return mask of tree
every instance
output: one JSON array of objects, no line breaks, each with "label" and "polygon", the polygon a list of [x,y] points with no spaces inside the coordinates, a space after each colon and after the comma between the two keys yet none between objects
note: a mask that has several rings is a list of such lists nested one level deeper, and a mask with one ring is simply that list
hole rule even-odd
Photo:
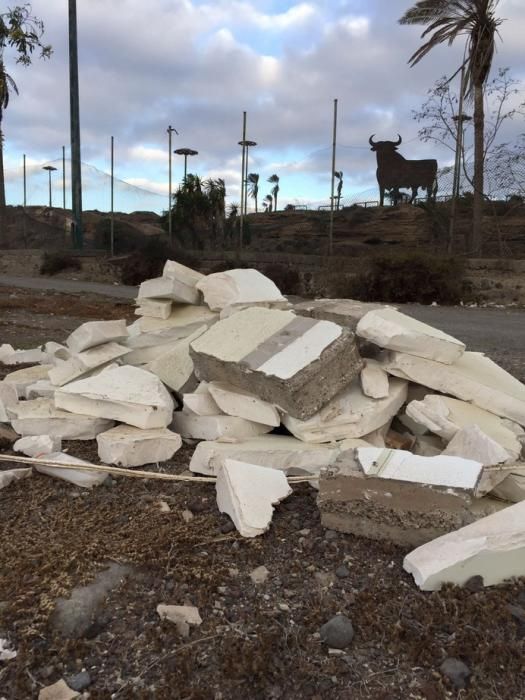
[{"label": "tree", "polygon": [[274,211],[277,211],[277,206],[279,187],[279,178],[275,173],[268,178],[268,182],[275,185],[274,186],[271,191],[271,195],[273,196],[274,202]]},{"label": "tree", "polygon": [[272,211],[273,199],[272,194],[267,194],[269,195],[266,195],[263,201],[263,205],[265,209],[266,212],[271,213]]},{"label": "tree", "polygon": [[205,187],[205,192],[209,200],[213,235],[216,248],[222,249],[224,245],[225,217],[225,202],[226,192],[224,179],[220,178],[214,179],[210,178],[204,183]]},{"label": "tree", "polygon": [[399,20],[401,24],[415,25],[428,25],[420,38],[430,37],[410,58],[409,62],[411,66],[415,65],[439,44],[446,42],[450,45],[460,36],[466,36],[465,56],[464,60],[466,81],[464,87],[466,97],[474,97],[474,194],[472,231],[467,244],[470,253],[479,253],[482,243],[483,194],[484,184],[484,89],[490,73],[495,49],[496,37],[501,20],[494,15],[499,0],[419,0]]},{"label": "tree", "polygon": [[18,94],[18,89],[15,82],[5,68],[5,52],[7,48],[12,48],[16,56],[16,62],[25,66],[31,65],[33,52],[39,48],[41,58],[49,58],[52,52],[51,46],[42,43],[44,28],[43,22],[32,15],[31,5],[27,4],[20,6],[16,6],[0,14],[0,240],[5,232],[5,211],[6,207],[4,170],[3,161],[3,144],[4,140],[3,127],[4,112],[9,103],[11,92]]},{"label": "tree", "polygon": [[337,190],[337,196],[336,194],[337,202],[336,206],[337,210],[339,210],[342,191],[343,185],[343,171],[334,171],[334,176],[338,179]]},{"label": "tree", "polygon": [[249,194],[255,201],[255,213],[258,213],[258,197],[259,185],[258,187],[259,179],[259,174],[255,173],[249,173],[248,176],[248,182],[250,186]]}]

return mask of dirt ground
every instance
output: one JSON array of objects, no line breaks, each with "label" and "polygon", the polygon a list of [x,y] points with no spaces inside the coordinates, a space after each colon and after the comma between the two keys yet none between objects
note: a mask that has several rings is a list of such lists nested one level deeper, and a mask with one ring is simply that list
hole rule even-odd
[{"label": "dirt ground", "polygon": [[[523,700],[525,696],[525,583],[519,580],[485,590],[449,588],[436,593],[421,593],[402,568],[404,549],[327,531],[321,526],[315,502],[316,492],[308,485],[295,486],[293,495],[277,508],[269,533],[253,540],[242,539],[216,507],[214,485],[113,478],[90,492],[37,473],[0,491],[0,633],[18,653],[16,659],[0,663],[0,699],[17,700],[37,698],[40,688],[85,670],[90,675],[85,697],[100,700],[112,698],[218,700],[326,698],[392,700],[457,698],[463,700]],[[62,338],[83,321],[98,318],[133,318],[131,304],[103,298],[0,288],[0,340],[21,347]],[[53,611],[58,597],[68,597],[75,587],[91,582],[112,561],[130,565],[131,573],[120,586],[113,589],[80,638],[63,638],[54,626]],[[351,618],[355,632],[354,640],[344,652],[334,655],[319,641],[319,628],[339,611]],[[161,621],[155,610],[159,603],[198,606],[203,622],[184,640],[171,622]],[[473,673],[465,690],[455,689],[438,669],[446,657],[462,659]],[[168,464],[148,465],[145,469],[184,473],[193,448],[186,444]],[[98,462],[95,441],[64,443],[69,453]],[[248,574],[263,564],[269,571],[267,582],[255,585]],[[0,462],[0,469],[17,467],[17,463]],[[191,511],[193,518],[186,523],[182,511]],[[162,513],[160,501],[167,503],[171,511]],[[12,455],[8,443],[3,453]]]}]

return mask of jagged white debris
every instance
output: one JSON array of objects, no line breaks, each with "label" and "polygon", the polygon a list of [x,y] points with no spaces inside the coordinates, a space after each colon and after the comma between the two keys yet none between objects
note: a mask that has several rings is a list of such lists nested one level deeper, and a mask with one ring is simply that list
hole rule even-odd
[{"label": "jagged white debris", "polygon": [[114,342],[110,342],[103,345],[98,345],[73,356],[68,360],[61,362],[49,370],[49,378],[55,386],[61,386],[76,379],[89,372],[108,364],[113,361],[129,353],[129,348]]},{"label": "jagged white debris", "polygon": [[15,650],[10,649],[10,645],[6,639],[0,638],[0,661],[8,661],[16,658],[17,654]]},{"label": "jagged white debris", "polygon": [[51,686],[44,687],[39,691],[38,700],[76,700],[81,697],[80,693],[71,689],[62,678]]},{"label": "jagged white debris", "polygon": [[357,335],[382,347],[444,363],[451,364],[460,358],[465,350],[465,344],[449,335],[429,325],[416,320],[392,308],[386,308],[370,311],[358,322],[356,330]]},{"label": "jagged white debris", "polygon": [[27,386],[25,390],[25,398],[29,400],[37,398],[53,398],[57,387],[48,379],[41,379]]},{"label": "jagged white debris", "polygon": [[93,321],[84,323],[71,333],[65,342],[72,353],[80,353],[96,346],[105,344],[114,341],[118,342],[123,340],[128,337],[128,333],[125,320],[110,320],[108,321]]},{"label": "jagged white debris", "polygon": [[234,269],[228,271],[210,274],[197,283],[197,287],[203,294],[205,301],[212,310],[218,311],[233,304],[248,304],[256,302],[287,302],[273,281],[255,269]]},{"label": "jagged white debris", "polygon": [[[47,354],[40,347],[38,348],[13,350],[12,352],[3,351],[2,355],[3,359],[1,361],[6,365],[29,364],[46,362],[47,358]],[[4,345],[1,347],[5,348],[6,346]],[[9,348],[12,346],[7,346]]]},{"label": "jagged white debris", "polygon": [[45,353],[47,357],[47,362],[55,365],[62,361],[68,360],[72,355],[72,351],[66,346],[61,344],[54,341],[48,341],[44,346]]},{"label": "jagged white debris", "polygon": [[514,460],[505,449],[481,430],[478,425],[470,425],[458,430],[442,454],[461,457],[479,462],[484,466],[491,466]]},{"label": "jagged white debris", "polygon": [[0,422],[9,422],[10,418],[7,412],[9,407],[15,406],[18,402],[18,395],[16,387],[14,384],[7,383],[2,381],[0,384]]},{"label": "jagged white debris", "polygon": [[213,381],[209,383],[209,392],[223,413],[228,415],[241,417],[255,422],[276,427],[280,425],[280,415],[276,407],[268,402],[259,399],[256,395],[227,383]]},{"label": "jagged white debris", "polygon": [[271,426],[260,424],[237,417],[225,415],[209,416],[202,416],[190,414],[183,410],[174,413],[171,427],[183,437],[201,440],[216,440],[220,438],[229,437],[240,439],[264,434],[272,430]]},{"label": "jagged white debris", "polygon": [[26,389],[29,385],[42,379],[48,380],[48,371],[53,368],[53,365],[43,364],[45,365],[39,365],[14,371],[5,376],[3,381],[15,386],[18,396],[21,397],[25,395]]},{"label": "jagged white debris", "polygon": [[33,436],[28,436],[21,438],[14,443],[13,448],[15,451],[20,452],[30,457],[36,457],[49,454],[53,452],[60,452],[62,448],[62,442],[59,437],[47,435],[37,435]]},{"label": "jagged white debris", "polygon": [[483,467],[479,462],[450,456],[423,457],[404,450],[384,449],[372,447],[358,447],[357,452],[357,459],[365,475],[389,479],[465,490],[474,493],[479,482]]},{"label": "jagged white debris", "polygon": [[283,423],[294,436],[307,442],[319,443],[345,439],[363,437],[386,425],[400,409],[406,398],[407,386],[406,382],[396,379],[390,381],[388,397],[383,399],[372,399],[364,395],[361,389],[358,377],[349,387],[341,392],[313,417],[306,421],[302,421],[285,414],[282,419]]},{"label": "jagged white debris", "polygon": [[507,418],[525,426],[525,386],[511,375],[481,353],[467,352],[451,366],[399,352],[389,352],[382,364],[388,373],[429,387],[437,391],[468,401],[497,415]]},{"label": "jagged white debris", "polygon": [[194,286],[205,277],[205,275],[187,266],[172,260],[167,260],[163,269],[163,276],[181,281],[190,286]]},{"label": "jagged white debris", "polygon": [[469,426],[476,425],[483,433],[503,447],[511,460],[518,460],[521,450],[521,445],[515,431],[520,427],[516,426],[511,430],[512,422],[506,422],[495,414],[469,403],[441,395],[429,394],[421,401],[412,401],[407,406],[406,411],[407,417],[449,442],[452,440],[458,431]]},{"label": "jagged white debris", "polygon": [[[35,465],[36,470],[45,474],[68,482],[83,488],[91,488],[104,482],[108,476],[108,472],[90,471],[83,471],[75,470],[73,466],[72,469],[42,465]],[[63,452],[54,452],[44,456],[46,460],[60,464],[69,464],[85,466],[89,466],[90,463]]]},{"label": "jagged white debris", "polygon": [[125,425],[119,425],[97,436],[98,454],[101,461],[107,464],[114,464],[126,467],[135,467],[151,463],[161,462],[171,459],[182,444],[181,436],[165,428],[145,430]]},{"label": "jagged white debris", "polygon": [[141,283],[137,299],[140,303],[145,298],[151,298],[168,299],[180,303],[198,305],[200,304],[200,294],[194,285],[187,284],[183,281],[173,278],[163,276],[161,277],[148,280]]},{"label": "jagged white debris", "polygon": [[21,402],[9,412],[14,416],[11,422],[13,429],[21,436],[48,435],[70,440],[87,440],[94,439],[98,433],[105,431],[114,426],[112,421],[87,415],[80,415],[56,408],[53,401],[49,399],[42,398]]},{"label": "jagged white debris", "polygon": [[364,395],[376,399],[387,398],[389,394],[389,380],[388,375],[378,362],[372,359],[366,359],[365,364],[360,374],[361,387]]},{"label": "jagged white debris", "polygon": [[258,307],[261,308],[283,310],[293,310],[293,305],[285,299],[284,301],[266,302],[256,302],[232,304],[227,306],[220,310],[219,317],[221,321],[235,314],[248,308]]},{"label": "jagged white debris", "polygon": [[518,467],[515,472],[512,472],[492,490],[492,495],[505,500],[516,503],[525,500],[525,468],[519,469]]},{"label": "jagged white debris", "polygon": [[175,624],[179,633],[184,637],[189,637],[190,626],[201,626],[202,620],[198,608],[193,606],[182,606],[159,604],[157,607],[157,612],[162,619],[166,619]]},{"label": "jagged white debris", "polygon": [[265,435],[258,437],[247,438],[233,442],[209,441],[200,442],[196,447],[191,458],[189,469],[193,472],[208,475],[216,475],[224,464],[226,459],[229,458],[263,467],[281,470],[289,474],[307,474],[318,475],[321,469],[334,463],[345,443],[324,445],[316,445],[303,442],[293,437],[282,435]]},{"label": "jagged white debris", "polygon": [[220,511],[228,514],[234,523],[236,528],[243,537],[254,537],[267,531],[270,525],[274,510],[273,506],[279,503],[292,493],[291,489],[283,472],[226,458],[224,465],[219,472],[216,480],[217,502]]},{"label": "jagged white debris", "polygon": [[149,298],[144,298],[142,299],[136,299],[139,305],[135,310],[135,315],[161,319],[165,320],[170,317],[173,302],[169,300]]},{"label": "jagged white debris", "polygon": [[193,413],[202,416],[215,416],[220,415],[223,413],[209,392],[208,387],[208,383],[202,381],[193,393],[183,393],[183,400],[184,408],[186,413]]},{"label": "jagged white debris", "polygon": [[473,576],[481,576],[485,586],[495,585],[513,577],[521,577],[525,575],[525,500],[497,512],[458,530],[442,536],[417,548],[406,556],[403,563],[405,570],[413,575],[416,583],[422,590],[439,590],[444,583],[462,585]]},{"label": "jagged white debris", "polygon": [[0,345],[0,362],[6,364],[5,360],[11,356],[15,351],[15,349],[12,345],[5,343],[4,343]]},{"label": "jagged white debris", "polygon": [[13,469],[4,471],[0,471],[0,489],[4,488],[13,482],[31,476],[32,472],[32,468],[21,468],[17,469]]},{"label": "jagged white debris", "polygon": [[160,379],[160,380],[174,391],[181,392],[192,376],[194,368],[193,361],[189,353],[190,344],[207,330],[207,325],[202,325],[191,334],[185,338],[178,341],[165,352],[155,359],[147,364],[146,368]]},{"label": "jagged white debris", "polygon": [[173,304],[170,316],[166,319],[159,319],[144,316],[138,319],[127,328],[131,336],[140,333],[159,333],[170,330],[179,330],[179,337],[184,337],[188,335],[199,326],[205,324],[209,326],[213,325],[219,318],[218,314],[210,310],[208,306],[200,306],[180,304]]}]

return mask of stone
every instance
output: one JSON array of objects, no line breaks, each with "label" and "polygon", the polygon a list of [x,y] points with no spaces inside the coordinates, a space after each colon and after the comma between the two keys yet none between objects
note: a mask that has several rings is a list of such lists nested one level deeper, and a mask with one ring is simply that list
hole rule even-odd
[{"label": "stone", "polygon": [[520,472],[517,471],[509,473],[492,491],[493,495],[511,502],[516,503],[525,500],[525,468]]},{"label": "stone", "polygon": [[258,423],[275,427],[280,425],[280,415],[276,407],[270,403],[260,399],[252,393],[223,382],[217,382],[211,381],[208,387],[209,392],[223,413],[228,415],[240,417]]},{"label": "stone", "polygon": [[477,425],[470,425],[457,431],[455,435],[442,453],[444,455],[456,456],[461,457],[479,462],[484,466],[490,466],[512,461],[512,457],[509,454],[501,445],[484,433]]},{"label": "stone", "polygon": [[[192,393],[183,393],[183,403],[186,413],[192,413],[201,416],[215,416],[220,415],[223,413],[207,389],[204,391],[196,391]],[[207,383],[200,383],[205,385],[208,386]]]},{"label": "stone", "polygon": [[27,436],[20,439],[14,443],[13,448],[15,451],[20,452],[30,457],[36,457],[49,454],[53,452],[60,452],[62,448],[62,442],[59,437],[47,435],[39,435],[35,436]]},{"label": "stone", "polygon": [[351,299],[317,299],[312,301],[307,301],[294,304],[293,309],[297,315],[306,316],[314,319],[331,321],[355,331],[358,323],[369,311],[384,309],[384,305],[359,301]]},{"label": "stone", "polygon": [[[80,487],[89,489],[93,487],[101,484],[108,478],[108,473],[100,471],[80,471],[73,468],[56,467],[41,464],[35,465],[36,470],[42,473],[68,482]],[[54,452],[42,456],[47,460],[60,464],[86,466],[90,466],[90,463],[63,452]]]},{"label": "stone", "polygon": [[465,344],[449,335],[435,328],[410,317],[392,308],[384,308],[368,312],[359,322],[355,331],[358,336],[374,343],[381,347],[443,363],[450,364],[460,359],[465,351]]},{"label": "stone", "polygon": [[190,355],[190,344],[201,336],[207,329],[206,325],[202,325],[186,338],[178,341],[165,353],[160,356],[146,365],[147,369],[158,377],[165,384],[171,389],[177,392],[182,392],[193,374],[194,368],[193,360]]},{"label": "stone", "polygon": [[197,376],[202,380],[226,382],[250,392],[298,418],[304,420],[315,414],[359,373],[362,363],[351,332],[330,322],[297,317],[292,312],[251,307],[217,323],[190,345]]},{"label": "stone", "polygon": [[365,365],[361,371],[360,376],[361,388],[364,395],[371,398],[378,399],[387,398],[389,395],[389,382],[388,375],[377,361],[370,359],[365,359]]},{"label": "stone", "polygon": [[389,397],[382,399],[373,399],[364,395],[361,389],[359,379],[357,378],[330,401],[315,415],[307,420],[302,421],[285,414],[281,420],[288,430],[297,438],[308,442],[319,443],[350,438],[361,438],[387,425],[399,410],[406,400],[407,383],[396,379],[390,380]]},{"label": "stone", "polygon": [[270,573],[268,569],[263,564],[250,572],[250,578],[255,585],[260,585],[266,582],[268,578]]},{"label": "stone", "polygon": [[17,654],[15,650],[10,649],[10,646],[7,640],[0,638],[0,661],[8,661],[16,658]]},{"label": "stone", "polygon": [[[173,349],[177,347],[182,338],[178,337],[169,339],[166,337],[148,337],[154,335],[156,336],[161,334],[141,334],[140,336],[136,336],[131,339],[128,347],[144,341],[146,344],[130,350],[125,359],[125,364],[142,367],[153,362]],[[177,331],[174,335],[179,336],[181,332]]]},{"label": "stone", "polygon": [[129,566],[114,562],[110,562],[96,577],[93,582],[84,586],[78,586],[73,589],[69,598],[59,598],[51,617],[51,627],[65,638],[76,639],[85,637],[89,632],[91,627],[96,624],[97,618],[110,592],[120,586],[123,580],[132,573],[133,569]]},{"label": "stone", "polygon": [[462,357],[453,364],[449,365],[398,352],[389,352],[381,363],[384,368],[389,374],[425,385],[435,390],[472,403],[503,418],[507,418],[521,425],[525,425],[525,386],[481,353],[465,352]]},{"label": "stone", "polygon": [[54,341],[48,341],[44,346],[44,351],[48,359],[47,361],[54,365],[58,364],[60,361],[64,361],[70,359],[72,352],[69,348],[62,344],[58,343]]},{"label": "stone", "polygon": [[92,684],[92,679],[90,674],[86,671],[83,671],[67,677],[66,681],[70,688],[75,691],[81,692],[87,688]]},{"label": "stone", "polygon": [[186,304],[199,305],[201,300],[200,292],[194,286],[176,279],[165,276],[144,281],[140,284],[137,300],[139,302],[146,298],[152,298],[167,299]]},{"label": "stone", "polygon": [[0,471],[0,489],[4,488],[13,482],[22,479],[27,478],[32,475],[32,468],[21,468],[19,469],[13,469],[2,471]]},{"label": "stone", "polygon": [[171,459],[182,445],[181,436],[165,428],[145,430],[126,425],[119,425],[97,436],[98,454],[101,461],[106,464],[113,464],[125,467],[136,467],[151,463],[163,462]]},{"label": "stone", "polygon": [[182,411],[173,413],[172,428],[184,438],[188,438],[200,440],[215,440],[226,437],[242,439],[264,434],[272,430],[271,426],[260,424],[237,417],[223,415],[213,416],[201,416]]},{"label": "stone", "polygon": [[135,332],[135,326],[138,333],[159,333],[170,330],[178,330],[180,338],[188,335],[199,326],[205,324],[209,327],[219,320],[218,314],[211,311],[208,306],[198,306],[182,304],[173,304],[170,316],[166,319],[159,319],[147,317],[140,318],[131,326],[127,328],[130,334]]},{"label": "stone", "polygon": [[72,356],[69,360],[62,362],[50,369],[48,374],[51,382],[56,386],[62,386],[74,380],[91,371],[104,366],[121,357],[129,353],[129,349],[112,341],[103,345],[99,345]]},{"label": "stone", "polygon": [[2,381],[0,381],[0,422],[9,422],[10,418],[7,411],[9,407],[15,406],[18,402],[18,395],[16,385]]},{"label": "stone", "polygon": [[125,320],[111,320],[107,321],[93,321],[84,323],[71,333],[65,342],[70,351],[75,354],[81,353],[93,347],[106,344],[112,342],[118,342],[123,340],[128,337],[128,333]]},{"label": "stone", "polygon": [[198,282],[196,286],[203,294],[204,300],[212,310],[217,311],[234,304],[245,304],[261,302],[287,302],[273,281],[255,269],[234,269],[228,271],[210,274]]},{"label": "stone", "polygon": [[19,397],[25,396],[25,393],[28,386],[40,380],[49,380],[48,374],[49,370],[53,368],[53,365],[44,364],[18,370],[10,373],[5,376],[3,381],[15,386],[17,393]]},{"label": "stone", "polygon": [[443,662],[440,666],[440,673],[450,681],[456,690],[461,690],[467,687],[471,675],[471,671],[465,663],[458,659],[449,657],[443,661]]},{"label": "stone", "polygon": [[15,352],[15,348],[12,345],[4,343],[0,345],[0,362],[1,362],[6,365],[5,360],[7,359]]},{"label": "stone", "polygon": [[76,414],[55,408],[53,401],[43,398],[20,402],[12,411],[12,426],[18,434],[24,436],[45,435],[66,440],[87,440],[94,439],[100,433],[113,427],[113,421],[82,414]]},{"label": "stone", "polygon": [[233,315],[248,308],[256,307],[269,309],[292,310],[292,304],[285,299],[283,301],[265,302],[234,303],[227,306],[220,310],[219,315],[219,319],[222,320],[228,318]]},{"label": "stone", "polygon": [[44,687],[39,691],[38,700],[75,700],[81,697],[79,692],[69,687],[63,679],[61,679],[50,686]]},{"label": "stone", "polygon": [[350,576],[350,572],[348,568],[344,565],[341,565],[336,569],[335,574],[338,578],[343,579],[347,578]]},{"label": "stone", "polygon": [[413,576],[416,583],[421,590],[439,590],[443,584],[450,583],[462,586],[473,575],[483,576],[485,586],[492,586],[513,577],[521,577],[525,575],[525,502],[522,501],[455,531],[442,536],[415,549],[406,556],[403,563],[404,569]]},{"label": "stone", "polygon": [[421,456],[432,457],[440,455],[445,447],[445,444],[443,440],[437,436],[429,435],[421,435],[416,438],[415,446],[411,449],[413,453]]},{"label": "stone", "polygon": [[446,396],[429,394],[421,401],[411,401],[407,406],[406,410],[408,417],[445,440],[449,443],[460,430],[475,425],[488,437],[500,445],[505,451],[511,461],[518,460],[521,452],[521,444],[515,432],[519,425],[513,431],[509,425],[516,425],[502,419],[494,414],[475,405]]},{"label": "stone", "polygon": [[320,640],[330,648],[335,649],[345,649],[350,645],[354,637],[354,631],[352,623],[350,619],[344,615],[337,615],[332,618],[320,628]]},{"label": "stone", "polygon": [[189,637],[190,630],[190,626],[199,626],[203,623],[197,607],[184,605],[182,606],[159,604],[157,607],[157,612],[162,620],[166,619],[175,624],[180,635],[186,638]]},{"label": "stone", "polygon": [[6,365],[29,364],[42,363],[47,360],[47,354],[40,348],[35,348],[31,349],[25,349],[13,350],[13,352],[9,354],[4,354],[4,359],[1,361]]},{"label": "stone", "polygon": [[164,299],[144,298],[142,299],[137,299],[138,306],[135,310],[135,315],[142,316],[146,316],[165,320],[170,317],[173,301]]},{"label": "stone", "polygon": [[273,506],[279,503],[290,495],[292,491],[283,472],[227,458],[224,465],[218,473],[216,482],[217,502],[219,511],[229,515],[239,533],[244,537],[254,537],[267,531],[270,526],[274,510]]},{"label": "stone", "polygon": [[203,441],[197,445],[191,459],[189,467],[191,472],[216,476],[228,458],[268,468],[281,470],[288,474],[307,474],[318,475],[321,469],[335,462],[340,450],[339,445],[315,445],[306,443],[289,436],[271,434],[238,440],[232,443],[216,441]]},{"label": "stone", "polygon": [[53,398],[56,388],[49,379],[41,379],[27,386],[25,390],[25,399],[30,400],[37,398]]},{"label": "stone", "polygon": [[55,403],[57,407],[76,413],[117,420],[142,429],[161,428],[167,427],[171,423],[174,407],[173,399],[161,382],[154,374],[139,368],[128,366],[124,366],[106,371],[98,376],[78,380],[60,388],[55,395]]},{"label": "stone", "polygon": [[199,282],[205,278],[205,275],[182,264],[171,260],[167,260],[163,269],[163,276],[169,278],[178,280],[190,286],[194,286]]}]

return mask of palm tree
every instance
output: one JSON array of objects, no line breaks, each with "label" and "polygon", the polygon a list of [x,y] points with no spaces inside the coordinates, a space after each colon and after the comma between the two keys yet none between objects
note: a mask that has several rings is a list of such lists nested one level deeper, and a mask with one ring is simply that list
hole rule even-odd
[{"label": "palm tree", "polygon": [[222,178],[213,179],[209,178],[204,184],[205,188],[205,192],[211,204],[211,214],[213,234],[216,248],[222,249],[224,244],[225,216],[225,200],[226,194],[225,183]]},{"label": "palm tree", "polygon": [[272,209],[273,199],[272,194],[267,194],[263,201],[263,205],[268,213],[272,213]]},{"label": "palm tree", "polygon": [[274,184],[274,186],[271,191],[271,195],[273,195],[274,201],[274,211],[277,211],[277,204],[279,188],[279,178],[275,173],[268,178],[268,182]]},{"label": "palm tree", "polygon": [[337,200],[337,210],[339,210],[342,191],[343,185],[343,171],[334,171],[334,176],[338,179],[337,190],[337,196],[336,194]]},{"label": "palm tree", "polygon": [[492,65],[498,28],[502,20],[494,16],[499,0],[419,0],[403,16],[398,22],[410,25],[418,24],[427,26],[420,38],[430,37],[409,59],[410,66],[414,66],[437,45],[446,42],[451,45],[458,36],[466,36],[465,59],[465,96],[474,98],[474,176],[473,180],[474,192],[472,232],[467,243],[470,252],[479,252],[482,244],[482,231],[484,172],[484,90]]},{"label": "palm tree", "polygon": [[250,186],[249,194],[255,201],[255,213],[258,213],[258,193],[259,189],[258,185],[259,181],[259,174],[255,173],[250,173],[247,178]]},{"label": "palm tree", "polygon": [[4,110],[8,107],[11,91],[18,93],[18,89],[12,77],[6,72],[4,63],[0,60],[0,210],[4,211],[6,206],[4,177],[3,156],[3,143],[4,139],[2,126],[3,122]]}]

